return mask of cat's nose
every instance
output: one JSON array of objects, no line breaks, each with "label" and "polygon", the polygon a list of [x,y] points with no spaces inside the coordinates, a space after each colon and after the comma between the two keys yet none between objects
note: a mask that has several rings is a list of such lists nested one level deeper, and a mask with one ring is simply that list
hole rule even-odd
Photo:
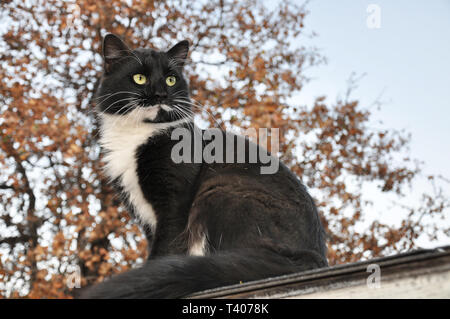
[{"label": "cat's nose", "polygon": [[154,96],[157,102],[161,102],[166,99],[167,99],[168,96],[166,92],[155,92]]}]

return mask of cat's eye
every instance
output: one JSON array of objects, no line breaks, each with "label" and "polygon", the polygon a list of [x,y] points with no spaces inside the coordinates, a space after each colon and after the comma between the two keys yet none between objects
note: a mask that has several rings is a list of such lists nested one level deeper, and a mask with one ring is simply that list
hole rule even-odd
[{"label": "cat's eye", "polygon": [[140,85],[141,85],[145,84],[147,80],[145,75],[141,74],[137,74],[133,75],[133,78],[134,82]]},{"label": "cat's eye", "polygon": [[176,82],[176,77],[174,76],[168,76],[166,79],[166,84],[169,86],[174,86]]}]

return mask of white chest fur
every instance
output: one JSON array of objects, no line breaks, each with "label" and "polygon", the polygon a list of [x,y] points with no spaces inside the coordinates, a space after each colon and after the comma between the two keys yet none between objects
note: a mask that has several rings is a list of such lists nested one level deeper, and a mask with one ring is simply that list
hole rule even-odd
[{"label": "white chest fur", "polygon": [[119,178],[120,184],[124,191],[127,195],[130,203],[134,208],[136,213],[141,221],[155,230],[157,222],[156,216],[152,206],[145,198],[138,182],[136,152],[138,147],[145,143],[152,136],[171,126],[179,125],[181,122],[162,123],[160,124],[146,123],[136,120],[136,116],[125,116],[105,114],[100,114],[102,122],[100,144],[107,151],[104,158],[105,166],[104,165],[105,172],[111,180]]}]

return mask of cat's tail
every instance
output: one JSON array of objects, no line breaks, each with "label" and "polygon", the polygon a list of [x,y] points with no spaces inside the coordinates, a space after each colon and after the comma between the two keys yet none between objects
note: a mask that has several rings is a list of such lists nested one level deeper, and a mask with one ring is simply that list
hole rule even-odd
[{"label": "cat's tail", "polygon": [[129,271],[111,278],[100,284],[88,289],[82,294],[80,298],[180,298],[202,290],[291,273],[327,266],[327,260],[318,253],[311,251],[306,251],[282,253],[264,249],[242,249],[231,251],[224,251],[205,256],[168,256],[149,260],[143,267]]}]

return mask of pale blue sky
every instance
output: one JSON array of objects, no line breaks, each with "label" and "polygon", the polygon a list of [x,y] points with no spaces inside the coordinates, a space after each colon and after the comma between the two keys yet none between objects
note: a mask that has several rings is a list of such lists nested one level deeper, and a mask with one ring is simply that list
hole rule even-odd
[{"label": "pale blue sky", "polygon": [[[441,174],[450,179],[450,0],[419,1],[393,0],[313,0],[306,6],[310,12],[305,21],[306,29],[318,33],[318,36],[300,44],[317,46],[328,60],[327,65],[311,68],[307,73],[315,79],[306,85],[299,96],[301,103],[311,105],[315,96],[326,95],[332,102],[338,95],[344,96],[346,89],[346,82],[353,71],[358,75],[365,74],[353,96],[364,105],[371,105],[382,92],[381,100],[385,102],[378,112],[375,107],[371,125],[385,128],[404,129],[412,135],[410,156],[425,162],[423,166],[423,174]],[[398,200],[391,195],[382,197],[370,184],[367,188],[367,198],[374,201],[375,205],[367,211],[373,218],[380,218],[383,222],[394,223],[398,222],[401,215],[395,213],[399,210],[389,208],[389,200]],[[366,10],[369,4],[376,4],[380,9],[380,29],[370,29],[367,25],[368,14]],[[415,182],[415,186],[405,200],[407,204],[414,203],[422,192],[431,190],[429,184],[422,178]],[[429,243],[425,238],[419,243],[423,246],[436,246],[450,244],[450,238],[441,238],[440,242]],[[446,185],[446,193],[450,195],[450,185]],[[443,222],[450,223],[449,217]],[[380,120],[383,124],[377,125]]]},{"label": "pale blue sky", "polygon": [[[346,82],[352,72],[367,75],[359,82],[359,87],[353,96],[366,104],[370,104],[382,93],[382,100],[386,102],[379,111],[374,113],[374,119],[382,120],[386,128],[404,129],[412,134],[411,149],[412,156],[425,161],[426,173],[442,174],[450,178],[450,0],[417,1],[393,0],[342,0],[338,1],[312,0],[307,7],[311,11],[305,23],[308,30],[317,32],[318,36],[311,40],[312,44],[322,49],[322,54],[328,58],[328,64],[320,67],[313,68],[309,74],[317,78],[306,86],[301,96],[307,100],[317,95],[325,94],[331,98],[345,94]],[[377,4],[381,10],[381,29],[368,29],[366,21],[368,15],[366,11],[368,4]]]}]

